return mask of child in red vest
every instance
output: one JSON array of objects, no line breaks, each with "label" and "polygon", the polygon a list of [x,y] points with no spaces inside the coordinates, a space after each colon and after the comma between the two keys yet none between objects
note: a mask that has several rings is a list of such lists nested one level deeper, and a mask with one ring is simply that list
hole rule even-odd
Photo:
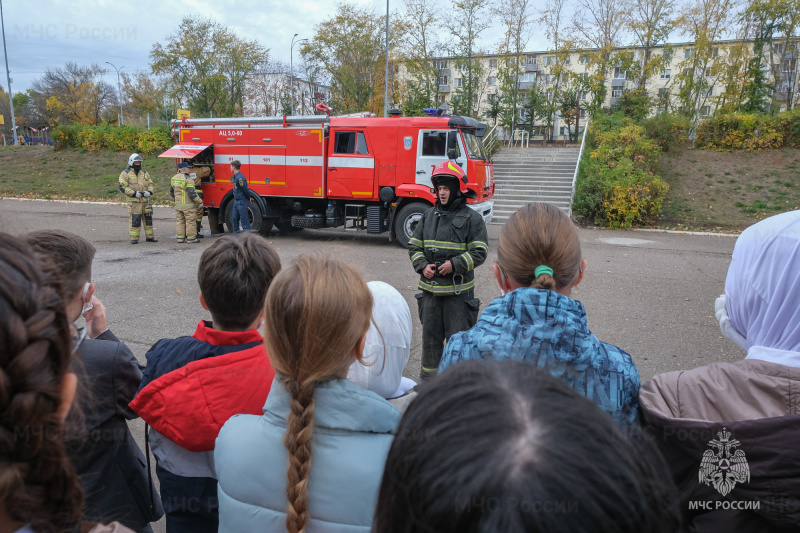
[{"label": "child in red vest", "polygon": [[211,313],[212,321],[200,321],[193,336],[159,340],[147,354],[147,365],[138,395],[129,406],[152,427],[149,438],[155,456],[168,533],[216,533],[218,525],[217,481],[213,458],[215,440],[223,424],[234,414],[261,414],[275,374],[269,362],[262,337],[258,330],[263,318],[263,308],[268,286],[281,267],[277,252],[260,235],[247,233],[237,238],[230,236],[222,237],[202,253],[198,274],[201,305]]}]

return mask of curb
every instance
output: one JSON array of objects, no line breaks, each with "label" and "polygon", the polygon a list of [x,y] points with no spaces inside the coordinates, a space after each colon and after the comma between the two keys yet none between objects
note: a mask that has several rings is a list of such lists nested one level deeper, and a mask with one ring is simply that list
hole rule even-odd
[{"label": "curb", "polygon": [[[123,206],[127,205],[127,202],[112,202],[90,201],[67,200],[55,199],[22,198],[14,197],[0,197],[0,201],[6,200],[19,201],[42,202],[64,203],[71,204],[82,204],[105,205]],[[164,207],[171,208],[172,206],[164,204],[152,204],[153,207]]]},{"label": "curb", "polygon": [[710,232],[688,231],[677,230],[655,229],[647,229],[637,228],[632,231],[641,232],[663,233],[683,235],[702,236],[729,237],[736,237],[738,238],[741,233],[720,233]]}]

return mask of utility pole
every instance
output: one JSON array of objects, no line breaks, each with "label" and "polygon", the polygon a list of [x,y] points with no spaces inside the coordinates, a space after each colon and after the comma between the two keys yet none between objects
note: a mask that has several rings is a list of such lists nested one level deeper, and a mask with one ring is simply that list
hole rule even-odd
[{"label": "utility pole", "polygon": [[388,117],[388,91],[389,69],[389,0],[387,0],[386,16],[386,20],[385,51],[385,82],[384,107],[384,117]]},{"label": "utility pole", "polygon": [[290,70],[289,77],[290,85],[291,113],[293,117],[295,113],[294,106],[294,93],[293,70],[293,48],[296,43],[305,42],[309,39],[301,39],[295,42],[295,38],[300,34],[295,33],[293,37],[290,48]]},{"label": "utility pole", "polygon": [[2,0],[0,0],[0,26],[2,26],[2,33],[6,67],[8,84],[8,93],[10,102],[10,110],[12,122],[12,136],[14,140],[14,145],[18,145],[18,140],[15,119],[11,86],[11,79],[8,64],[8,59],[6,42],[5,38],[4,23],[2,5]]},{"label": "utility pole", "polygon": [[123,103],[121,90],[120,77],[120,70],[126,67],[123,66],[118,69],[115,65],[107,61],[105,62],[113,67],[114,67],[117,72],[118,78],[118,88],[119,96],[120,112],[120,116],[118,125],[120,126],[124,124],[123,107]]}]

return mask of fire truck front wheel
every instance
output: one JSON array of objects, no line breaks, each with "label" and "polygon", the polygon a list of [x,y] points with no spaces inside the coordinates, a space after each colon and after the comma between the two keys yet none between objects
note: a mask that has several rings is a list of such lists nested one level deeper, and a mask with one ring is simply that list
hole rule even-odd
[{"label": "fire truck front wheel", "polygon": [[[257,202],[251,201],[248,206],[248,217],[250,221],[252,231],[256,231],[264,236],[271,231],[273,225],[271,220],[263,218],[260,206]],[[232,221],[233,205],[232,201],[227,204],[225,211],[225,223],[228,229],[228,232],[232,233],[233,223]]]},{"label": "fire truck front wheel", "polygon": [[395,220],[395,232],[397,241],[405,247],[408,247],[408,243],[412,237],[418,223],[421,219],[423,214],[430,208],[430,205],[422,202],[414,202],[408,204],[401,208]]}]

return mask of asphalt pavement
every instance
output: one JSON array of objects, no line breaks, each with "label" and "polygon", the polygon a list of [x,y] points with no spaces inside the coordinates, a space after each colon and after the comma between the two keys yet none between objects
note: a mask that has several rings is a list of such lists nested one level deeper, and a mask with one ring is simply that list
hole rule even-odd
[{"label": "asphalt pavement", "polygon": [[[601,340],[618,346],[631,353],[644,381],[661,372],[689,369],[719,361],[731,361],[743,358],[745,352],[721,336],[714,314],[714,300],[722,291],[735,239],[731,237],[580,228],[579,232],[583,254],[589,265],[574,297],[585,305],[590,329]],[[158,243],[129,244],[127,209],[122,205],[0,199],[0,230],[15,235],[38,229],[58,228],[82,235],[98,249],[92,270],[98,296],[108,308],[108,325],[142,362],[149,347],[160,339],[192,334],[199,320],[211,318],[200,305],[196,271],[202,251],[217,239],[206,230],[200,244],[180,244],[176,243],[174,210],[163,206],[154,208],[154,228]],[[329,253],[346,260],[360,270],[366,280],[382,280],[396,287],[409,303],[414,324],[412,355],[405,374],[413,379],[419,375],[421,328],[416,310],[417,274],[412,270],[407,251],[384,235],[348,232],[340,228],[280,233],[275,229],[268,237],[285,266],[300,254]],[[492,272],[500,226],[488,226],[490,254],[485,264],[476,269],[476,293],[482,308],[501,293]],[[139,441],[140,423],[132,426]],[[163,520],[155,530],[163,531]]]}]

